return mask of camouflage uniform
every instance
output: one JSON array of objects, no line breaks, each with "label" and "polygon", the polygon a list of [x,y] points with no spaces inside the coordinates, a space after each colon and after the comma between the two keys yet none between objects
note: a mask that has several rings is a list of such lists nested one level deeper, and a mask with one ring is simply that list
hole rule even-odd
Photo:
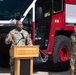
[{"label": "camouflage uniform", "polygon": [[76,75],[76,71],[75,73],[76,69],[76,33],[75,33],[71,35],[71,41],[72,49],[70,61],[70,66],[71,66],[70,70],[70,74],[72,75]]},{"label": "camouflage uniform", "polygon": [[[5,43],[7,44],[11,44],[7,41],[10,39],[12,39],[14,41],[11,45],[11,47],[15,45],[21,45],[19,46],[23,45],[21,46],[28,45],[32,45],[32,42],[30,37],[29,36],[28,32],[22,29],[20,32],[16,29],[13,29],[13,30],[9,32],[9,33],[5,39]],[[15,61],[14,58],[10,57],[10,63],[11,75],[14,75],[14,65]]]},{"label": "camouflage uniform", "polygon": [[[19,46],[23,45],[21,46],[26,45],[32,45],[31,38],[29,36],[28,32],[22,29],[20,32],[18,30],[14,29],[11,31],[10,31],[5,40],[5,43],[8,44],[9,44],[8,40],[10,39],[14,39],[12,40],[14,41],[11,46],[16,45],[21,45]],[[22,33],[23,35],[24,36],[21,35]],[[22,38],[23,37],[25,38]],[[20,41],[20,39],[21,39],[21,40]]]}]

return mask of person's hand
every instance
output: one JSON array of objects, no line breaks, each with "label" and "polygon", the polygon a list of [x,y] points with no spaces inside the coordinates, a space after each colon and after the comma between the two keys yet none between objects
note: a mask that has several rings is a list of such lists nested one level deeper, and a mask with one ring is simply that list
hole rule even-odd
[{"label": "person's hand", "polygon": [[13,39],[9,38],[11,39],[8,39],[8,43],[13,43],[14,42]]}]

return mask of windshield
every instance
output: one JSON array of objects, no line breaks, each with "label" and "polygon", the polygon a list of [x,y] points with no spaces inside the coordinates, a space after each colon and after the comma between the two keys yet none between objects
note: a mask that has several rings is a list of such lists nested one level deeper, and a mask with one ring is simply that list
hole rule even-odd
[{"label": "windshield", "polygon": [[18,14],[23,15],[23,14],[31,3],[32,3],[33,0],[0,0],[0,20],[7,20],[11,19],[12,16],[16,14],[17,15]]}]

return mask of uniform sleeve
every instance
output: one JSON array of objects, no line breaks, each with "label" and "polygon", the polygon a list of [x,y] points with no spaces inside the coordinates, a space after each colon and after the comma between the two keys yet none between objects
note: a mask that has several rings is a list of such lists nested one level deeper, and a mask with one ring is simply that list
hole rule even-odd
[{"label": "uniform sleeve", "polygon": [[6,37],[5,40],[5,44],[10,44],[9,41],[9,39],[12,39],[12,35],[11,32],[9,32]]},{"label": "uniform sleeve", "polygon": [[31,45],[32,47],[32,44],[33,46],[32,41],[30,37],[28,33],[26,37],[27,45]]},{"label": "uniform sleeve", "polygon": [[73,35],[71,35],[70,38],[70,43],[72,47],[73,45],[73,40],[72,42]]},{"label": "uniform sleeve", "polygon": [[70,37],[70,43],[72,47],[72,39]]}]

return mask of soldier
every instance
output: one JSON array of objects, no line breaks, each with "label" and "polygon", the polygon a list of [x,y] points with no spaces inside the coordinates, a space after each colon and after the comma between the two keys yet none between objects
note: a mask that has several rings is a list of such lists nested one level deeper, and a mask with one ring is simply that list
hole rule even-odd
[{"label": "soldier", "polygon": [[[21,45],[19,46],[23,45],[21,46],[26,45],[32,45],[32,42],[30,37],[29,36],[28,32],[22,29],[23,25],[21,21],[17,21],[16,24],[16,28],[10,31],[5,39],[5,43],[7,44],[11,44],[11,48],[13,45]],[[11,75],[14,75],[14,58],[10,57],[10,65],[11,71]]]},{"label": "soldier", "polygon": [[76,71],[75,73],[76,69],[76,23],[74,26],[74,32],[71,36],[71,43],[72,49],[70,61],[70,75],[76,75]]}]

